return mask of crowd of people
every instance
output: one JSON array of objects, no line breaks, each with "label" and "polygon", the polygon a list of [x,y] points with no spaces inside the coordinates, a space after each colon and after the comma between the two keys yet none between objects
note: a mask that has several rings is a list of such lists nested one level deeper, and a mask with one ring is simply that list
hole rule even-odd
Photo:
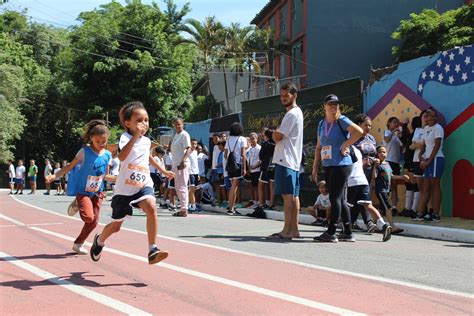
[{"label": "crowd of people", "polygon": [[[174,217],[187,217],[189,213],[201,212],[203,203],[226,208],[228,216],[238,215],[240,207],[253,208],[250,217],[266,218],[265,210],[272,210],[275,206],[275,196],[281,196],[283,201],[284,223],[282,230],[265,237],[271,240],[299,238],[298,217],[302,209],[299,197],[303,180],[305,157],[303,146],[303,112],[297,104],[297,87],[289,82],[280,88],[280,98],[285,114],[278,127],[266,127],[245,137],[241,123],[235,122],[229,128],[229,134],[213,134],[211,152],[188,133],[181,118],[174,119],[175,135],[168,145],[153,147],[149,138],[145,136],[149,128],[148,113],[141,102],[126,103],[119,111],[120,121],[125,131],[120,138],[117,151],[112,154],[107,149],[107,141],[110,133],[104,120],[93,120],[85,126],[84,140],[86,144],[70,162],[56,163],[54,169],[49,160],[45,160],[44,174],[46,185],[46,194],[50,194],[51,182],[56,185],[58,194],[76,195],[68,210],[69,216],[79,213],[85,225],[72,246],[77,254],[90,254],[92,260],[99,261],[106,240],[119,231],[124,220],[133,214],[133,208],[140,208],[147,215],[148,257],[150,265],[166,258],[169,253],[159,249],[156,243],[157,225],[157,206],[171,210]],[[440,180],[444,165],[442,146],[444,136],[443,129],[437,122],[437,112],[433,109],[426,110],[411,120],[411,125],[401,124],[397,117],[389,118],[382,144],[377,144],[371,133],[371,118],[364,114],[359,114],[352,120],[341,114],[339,97],[331,93],[324,100],[325,117],[317,125],[316,145],[311,177],[319,191],[315,204],[306,211],[316,219],[313,224],[327,227],[325,232],[313,239],[318,242],[356,241],[352,230],[361,230],[356,220],[360,214],[368,232],[381,231],[383,241],[388,241],[392,234],[404,232],[394,223],[394,216],[398,215],[411,217],[415,220],[439,222],[441,199]],[[8,170],[10,181],[10,194],[22,194],[27,176],[30,183],[31,194],[35,194],[38,168],[32,159],[28,171],[20,159],[16,168],[10,163]],[[95,237],[90,253],[83,247],[84,242],[97,225],[101,206],[105,196],[105,182],[110,182],[112,191],[112,221]],[[398,181],[404,182],[406,187],[405,209],[398,213]],[[249,199],[245,206],[242,202],[246,192]],[[376,199],[378,207],[373,202],[373,195]]]}]

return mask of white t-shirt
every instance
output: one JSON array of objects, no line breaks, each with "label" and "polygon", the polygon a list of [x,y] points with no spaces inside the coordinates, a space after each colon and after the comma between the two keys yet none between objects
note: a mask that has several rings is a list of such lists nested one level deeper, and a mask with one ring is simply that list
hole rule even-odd
[{"label": "white t-shirt", "polygon": [[[157,156],[154,156],[153,158],[156,163],[163,167],[164,164],[163,159]],[[152,165],[150,163],[150,173],[161,174],[161,173],[158,168],[156,168]]]},{"label": "white t-shirt", "polygon": [[172,164],[172,154],[171,152],[167,152],[164,157],[165,165],[166,166],[171,166]]},{"label": "white t-shirt", "polygon": [[329,198],[329,194],[319,194],[316,201],[314,205],[319,208],[324,208],[326,209],[331,206],[330,200]]},{"label": "white t-shirt", "polygon": [[118,157],[112,158],[109,165],[110,167],[109,171],[111,175],[117,176],[119,174],[120,160],[119,161]]},{"label": "white t-shirt", "polygon": [[426,147],[424,155],[424,158],[427,159],[429,158],[434,148],[435,144],[435,139],[437,138],[441,138],[441,145],[435,157],[444,157],[443,150],[444,131],[442,127],[442,126],[437,123],[436,124],[432,126],[428,126],[428,125],[424,127],[423,137]]},{"label": "white t-shirt", "polygon": [[17,166],[16,169],[16,178],[19,179],[24,179],[25,177],[26,169],[24,165],[20,166]]},{"label": "white t-shirt", "polygon": [[234,155],[236,163],[241,164],[242,154],[242,148],[247,148],[247,140],[245,137],[239,136],[230,136],[226,142],[225,149],[229,150],[228,151],[227,155],[228,155],[232,152],[234,152]]},{"label": "white t-shirt", "polygon": [[199,174],[198,157],[198,155],[196,150],[192,150],[189,156],[189,164],[190,168],[189,169],[189,173],[190,175],[194,175]]},{"label": "white t-shirt", "polygon": [[205,176],[205,161],[208,160],[208,156],[202,152],[197,155],[198,162],[199,176]]},{"label": "white t-shirt", "polygon": [[247,159],[251,173],[260,172],[261,170],[260,166],[256,168],[252,169],[252,166],[254,166],[258,164],[260,162],[259,155],[261,148],[262,147],[258,144],[254,147],[250,147],[247,151]]},{"label": "white t-shirt", "polygon": [[198,191],[200,189],[204,194],[204,191],[207,195],[213,197],[214,193],[214,191],[212,185],[210,183],[206,182],[207,183],[199,184],[197,187]]},{"label": "white t-shirt", "polygon": [[51,174],[53,170],[52,166],[50,165],[52,164],[47,164],[45,167],[44,174],[45,178],[50,175],[51,175]]},{"label": "white t-shirt", "polygon": [[361,185],[368,185],[368,181],[366,176],[364,172],[363,165],[362,155],[360,151],[356,148],[353,145],[354,151],[358,159],[358,161],[354,163],[350,174],[348,180],[348,187],[351,187]]},{"label": "white t-shirt", "polygon": [[9,167],[8,171],[9,177],[10,178],[15,178],[15,168],[13,164],[10,164]]},{"label": "white t-shirt", "polygon": [[[61,170],[61,168],[55,168],[53,172],[53,174],[55,174]],[[57,178],[56,182],[57,181],[61,178],[62,178],[61,176],[60,178]]]},{"label": "white t-shirt", "polygon": [[[171,146],[171,152],[173,153],[172,158],[172,167],[174,168],[180,165],[183,160],[184,155],[187,148],[191,147],[191,143],[189,134],[184,130],[180,133],[175,135],[173,138]],[[184,162],[189,164],[189,160],[187,158]]]},{"label": "white t-shirt", "polygon": [[[424,130],[423,128],[416,128],[413,134],[412,142],[415,142],[419,144],[424,142],[423,138]],[[416,148],[418,149],[415,149],[413,158],[413,162],[419,162],[419,157],[420,149]]]},{"label": "white t-shirt", "polygon": [[213,149],[212,160],[212,169],[217,169],[218,161],[218,156],[220,152],[218,146],[219,145],[214,145]]},{"label": "white t-shirt", "polygon": [[[116,182],[114,195],[121,195],[130,196],[139,192],[143,187],[153,187],[153,182],[150,175],[149,162],[151,143],[150,139],[142,135],[135,143],[131,149],[127,157],[121,162],[121,167]],[[119,143],[119,149],[122,150],[132,138],[133,136],[127,132],[126,132],[121,135]]]},{"label": "white t-shirt", "polygon": [[276,130],[284,135],[282,140],[276,143],[275,149],[272,162],[296,171],[299,171],[302,158],[303,142],[303,129],[304,119],[302,111],[299,107],[295,107],[286,112],[280,127]]},{"label": "white t-shirt", "polygon": [[398,136],[391,131],[389,130],[385,130],[384,133],[384,137],[388,137],[393,134],[392,138],[391,138],[390,142],[386,143],[387,148],[387,157],[386,159],[387,161],[399,164],[400,163],[401,151],[401,147],[402,143]]},{"label": "white t-shirt", "polygon": [[223,175],[224,177],[228,177],[228,173],[226,169],[227,159],[225,158],[225,154],[223,151],[222,155],[222,159],[223,171]]}]

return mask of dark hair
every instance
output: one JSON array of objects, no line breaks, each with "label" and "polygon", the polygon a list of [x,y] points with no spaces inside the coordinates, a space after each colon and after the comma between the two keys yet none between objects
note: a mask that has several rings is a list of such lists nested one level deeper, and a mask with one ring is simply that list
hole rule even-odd
[{"label": "dark hair", "polygon": [[140,109],[146,110],[142,102],[138,101],[131,101],[133,102],[129,102],[122,106],[120,110],[119,111],[119,117],[121,125],[128,131],[127,127],[125,125],[125,121],[126,121],[130,120],[132,116],[134,111]]},{"label": "dark hair", "polygon": [[356,115],[353,121],[355,124],[359,125],[366,121],[367,120],[371,120],[371,118],[367,115],[363,113]]},{"label": "dark hair", "polygon": [[155,149],[155,153],[158,154],[160,154],[165,155],[166,151],[165,150],[162,146],[157,146]]},{"label": "dark hair", "polygon": [[191,140],[189,141],[193,142],[193,141],[197,142],[197,139],[195,138],[191,138]]},{"label": "dark hair", "polygon": [[382,145],[378,145],[376,148],[376,152],[378,153],[381,148],[387,149],[386,148],[386,147]]},{"label": "dark hair", "polygon": [[96,119],[97,120],[91,120],[85,127],[84,133],[82,137],[85,142],[89,142],[91,137],[97,135],[107,135],[107,138],[108,137],[110,133],[106,123],[104,120],[100,120]]},{"label": "dark hair", "polygon": [[280,87],[280,91],[283,90],[289,91],[291,95],[292,94],[296,94],[298,93],[298,89],[296,85],[294,83],[290,82],[289,82]]},{"label": "dark hair", "polygon": [[388,128],[390,123],[391,123],[395,120],[399,121],[400,120],[396,117],[390,117],[387,122],[387,128]]},{"label": "dark hair", "polygon": [[229,132],[230,136],[241,136],[243,133],[243,129],[240,123],[239,122],[236,122],[232,123],[229,129]]},{"label": "dark hair", "polygon": [[226,145],[226,141],[225,140],[221,140],[216,144],[219,145],[225,146]]},{"label": "dark hair", "polygon": [[213,137],[220,137],[220,134],[218,133],[213,133]]},{"label": "dark hair", "polygon": [[422,124],[421,121],[421,117],[419,116],[415,116],[417,117],[413,117],[411,122],[411,126],[414,131],[417,128],[421,128]]},{"label": "dark hair", "polygon": [[264,133],[265,136],[271,140],[272,140],[272,138],[273,130],[271,129],[266,129]]}]

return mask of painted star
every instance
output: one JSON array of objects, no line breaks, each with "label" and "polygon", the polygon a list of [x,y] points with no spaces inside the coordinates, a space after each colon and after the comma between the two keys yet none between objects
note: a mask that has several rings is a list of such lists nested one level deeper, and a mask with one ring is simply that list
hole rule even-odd
[{"label": "painted star", "polygon": [[447,51],[443,51],[442,55],[445,57],[446,55],[447,57],[448,52]]},{"label": "painted star", "polygon": [[459,55],[463,55],[464,52],[464,48],[462,47],[460,47],[458,51]]},{"label": "painted star", "polygon": [[423,89],[423,86],[424,85],[420,84],[418,86],[418,90],[420,93]]},{"label": "painted star", "polygon": [[470,56],[466,56],[465,60],[464,61],[466,65],[470,64],[471,63]]},{"label": "painted star", "polygon": [[447,64],[446,65],[444,68],[444,69],[447,74],[450,70],[450,66],[451,65]]},{"label": "painted star", "polygon": [[448,81],[451,85],[454,81],[454,80],[453,76],[449,76],[449,79]]},{"label": "painted star", "polygon": [[444,78],[441,72],[438,76],[438,82],[439,80],[441,83]]},{"label": "painted star", "polygon": [[461,78],[464,82],[468,79],[467,74],[468,73],[463,73]]},{"label": "painted star", "polygon": [[461,69],[460,65],[458,63],[457,65],[456,63],[455,68],[456,73],[460,73],[459,72]]},{"label": "painted star", "polygon": [[455,55],[454,54],[452,51],[449,56],[450,61],[451,60],[454,60]]},{"label": "painted star", "polygon": [[423,80],[427,77],[427,75],[425,71],[421,74],[423,75],[421,76]]},{"label": "painted star", "polygon": [[442,62],[439,58],[439,60],[437,60],[437,66],[440,67],[442,66]]},{"label": "painted star", "polygon": [[430,71],[430,74],[429,76],[432,80],[435,76],[435,75],[434,71]]}]

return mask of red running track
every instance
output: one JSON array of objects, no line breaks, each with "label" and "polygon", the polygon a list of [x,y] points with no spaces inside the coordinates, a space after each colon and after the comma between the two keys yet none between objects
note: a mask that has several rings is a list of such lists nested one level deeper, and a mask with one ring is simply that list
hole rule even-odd
[{"label": "red running track", "polygon": [[160,247],[169,251],[170,255],[167,260],[157,265],[151,266],[146,263],[146,234],[123,230],[108,241],[99,262],[92,262],[89,256],[77,256],[71,250],[72,243],[82,226],[82,222],[42,211],[14,200],[2,192],[0,208],[0,276],[1,314],[40,314],[58,311],[68,314],[137,314],[141,313],[158,314],[275,315],[302,314],[354,314],[457,315],[461,314],[472,315],[474,307],[474,298],[429,291],[412,287],[377,281],[302,266],[163,238],[159,238]]}]

